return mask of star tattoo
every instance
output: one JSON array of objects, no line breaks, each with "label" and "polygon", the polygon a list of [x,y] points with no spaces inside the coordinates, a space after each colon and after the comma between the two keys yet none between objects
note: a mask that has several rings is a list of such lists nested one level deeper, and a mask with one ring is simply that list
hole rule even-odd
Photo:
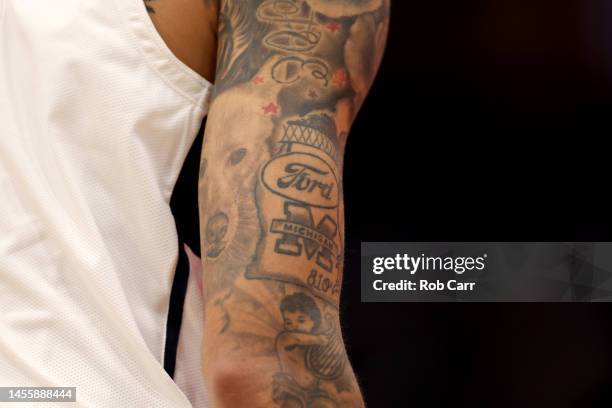
[{"label": "star tattoo", "polygon": [[278,106],[272,102],[271,102],[267,105],[262,107],[264,115],[265,114],[277,114],[278,112]]},{"label": "star tattoo", "polygon": [[347,84],[348,80],[347,74],[345,70],[343,69],[340,69],[336,70],[332,78],[332,82],[335,86],[339,87],[343,87]]},{"label": "star tattoo", "polygon": [[341,27],[339,23],[335,21],[334,21],[327,23],[325,26],[328,30],[329,31],[333,33],[337,32],[340,28]]}]

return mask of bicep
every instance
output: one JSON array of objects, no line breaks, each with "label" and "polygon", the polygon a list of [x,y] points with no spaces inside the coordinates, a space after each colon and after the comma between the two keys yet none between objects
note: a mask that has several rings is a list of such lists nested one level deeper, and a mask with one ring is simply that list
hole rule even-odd
[{"label": "bicep", "polygon": [[[201,180],[200,196],[202,207],[203,244],[213,255],[233,242],[239,242],[248,253],[257,251],[257,266],[250,259],[239,262],[247,277],[279,280],[304,286],[326,300],[334,302],[338,301],[343,242],[341,178],[344,148],[351,124],[372,82],[382,55],[388,24],[388,2],[383,0],[307,0],[263,1],[223,0],[220,7],[218,62],[214,97],[208,119],[202,161],[208,172]],[[234,270],[221,279],[213,278],[210,288],[229,286],[241,271]],[[299,269],[300,273],[286,270]],[[257,244],[251,241],[258,236]]]}]

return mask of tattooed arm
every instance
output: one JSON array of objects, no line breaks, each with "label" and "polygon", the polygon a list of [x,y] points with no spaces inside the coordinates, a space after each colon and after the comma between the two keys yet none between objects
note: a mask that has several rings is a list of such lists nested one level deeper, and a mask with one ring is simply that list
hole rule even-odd
[{"label": "tattooed arm", "polygon": [[382,55],[388,24],[389,0],[220,0],[219,46],[214,99],[209,113],[202,156],[199,191],[205,299],[205,332],[203,346],[203,370],[216,408],[264,407],[301,408],[363,407],[363,401],[353,372],[347,360],[339,324],[338,307],[342,279],[343,241],[342,163],[345,142],[352,122],[370,87]]}]

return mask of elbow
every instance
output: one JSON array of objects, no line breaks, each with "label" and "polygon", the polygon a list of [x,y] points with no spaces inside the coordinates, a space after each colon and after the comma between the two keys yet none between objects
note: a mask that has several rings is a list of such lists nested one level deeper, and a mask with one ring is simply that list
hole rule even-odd
[{"label": "elbow", "polygon": [[236,362],[224,361],[216,364],[212,369],[208,370],[208,383],[213,403],[216,408],[260,408],[273,406],[271,399],[271,395],[266,395],[266,390],[270,391],[270,382],[266,380],[267,376],[262,368],[258,368],[256,364],[246,364],[243,362]]}]

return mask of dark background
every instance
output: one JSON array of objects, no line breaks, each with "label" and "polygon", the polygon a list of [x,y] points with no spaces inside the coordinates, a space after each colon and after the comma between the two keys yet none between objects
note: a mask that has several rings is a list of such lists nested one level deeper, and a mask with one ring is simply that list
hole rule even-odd
[{"label": "dark background", "polygon": [[[369,407],[447,407],[451,406],[516,407],[609,407],[612,402],[612,308],[607,304],[368,304],[359,302],[360,241],[612,241],[609,144],[612,103],[612,1],[452,0],[424,1],[394,0],[388,50],[376,81],[349,138],[344,172],[347,247],[342,312],[349,353]],[[172,201],[180,235],[192,246],[198,246],[196,183],[201,134],[187,161]]]}]

